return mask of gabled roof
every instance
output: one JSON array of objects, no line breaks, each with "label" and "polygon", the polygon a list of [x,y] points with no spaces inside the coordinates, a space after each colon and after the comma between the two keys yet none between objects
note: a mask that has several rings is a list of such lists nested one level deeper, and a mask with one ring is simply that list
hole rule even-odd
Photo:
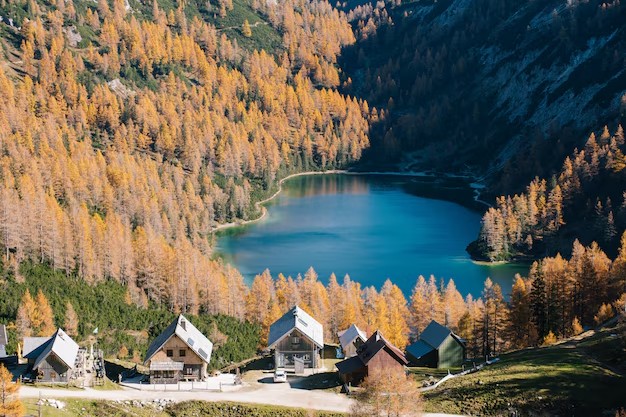
[{"label": "gabled roof", "polygon": [[268,347],[271,349],[294,329],[298,330],[312,341],[320,348],[324,347],[323,334],[323,326],[298,306],[295,306],[270,326],[268,341]]},{"label": "gabled roof", "polygon": [[439,348],[445,340],[452,332],[450,329],[444,326],[433,320],[432,320],[426,328],[422,332],[420,335],[420,339],[435,348]]},{"label": "gabled roof", "polygon": [[362,360],[365,365],[382,349],[384,349],[399,362],[405,365],[408,363],[404,354],[396,347],[384,338],[378,329],[357,351],[357,356]]},{"label": "gabled roof", "polygon": [[7,334],[6,327],[4,324],[0,324],[0,346],[4,345],[5,347],[8,343],[8,338]]},{"label": "gabled roof", "polygon": [[448,336],[452,336],[459,343],[463,345],[465,344],[465,341],[457,335],[453,333],[450,329],[444,326],[433,320],[429,324],[423,331],[420,336],[419,339],[425,342],[431,346],[438,349]]},{"label": "gabled roof", "polygon": [[403,365],[407,365],[408,361],[402,352],[396,347],[386,340],[378,330],[366,341],[366,342],[357,349],[357,356],[346,359],[336,364],[336,366],[341,374],[353,372],[363,367],[367,366],[369,362],[380,350],[384,350],[400,363]]},{"label": "gabled roof", "polygon": [[149,346],[146,354],[145,363],[147,363],[165,344],[171,337],[176,336],[178,337],[205,362],[209,364],[211,356],[213,344],[188,320],[183,315],[179,315]]},{"label": "gabled roof", "polygon": [[60,328],[50,338],[40,337],[30,337],[24,338],[23,357],[30,359],[34,359],[33,369],[37,369],[42,362],[52,353],[70,369],[74,369],[76,357],[79,349],[78,344]]},{"label": "gabled roof", "polygon": [[366,334],[361,330],[353,323],[349,328],[345,330],[337,333],[338,335],[341,347],[345,349],[347,347],[352,343],[358,338],[360,338],[362,342],[366,342],[367,338]]},{"label": "gabled roof", "polygon": [[362,360],[358,356],[354,356],[339,362],[335,365],[341,374],[347,374],[352,373],[364,367],[365,366]]},{"label": "gabled roof", "polygon": [[425,355],[436,349],[427,343],[421,340],[419,340],[414,343],[410,345],[406,348],[407,353],[416,358],[419,359]]},{"label": "gabled roof", "polygon": [[36,359],[41,353],[46,346],[46,342],[50,341],[51,337],[25,337],[22,350],[22,357],[29,359]]}]

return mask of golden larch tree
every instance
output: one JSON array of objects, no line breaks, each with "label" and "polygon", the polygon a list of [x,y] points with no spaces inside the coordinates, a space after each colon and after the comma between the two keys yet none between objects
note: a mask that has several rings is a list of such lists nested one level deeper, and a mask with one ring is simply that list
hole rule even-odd
[{"label": "golden larch tree", "polygon": [[0,364],[0,416],[5,417],[19,417],[23,415],[25,410],[23,405],[18,396],[20,387],[19,383],[13,383],[13,376],[3,364]]}]

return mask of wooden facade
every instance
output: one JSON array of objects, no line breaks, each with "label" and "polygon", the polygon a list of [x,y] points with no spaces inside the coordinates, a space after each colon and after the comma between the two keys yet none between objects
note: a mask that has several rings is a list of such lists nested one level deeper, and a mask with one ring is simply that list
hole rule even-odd
[{"label": "wooden facade", "polygon": [[33,374],[38,382],[55,383],[61,382],[62,383],[67,383],[70,381],[71,369],[60,360],[54,353],[50,353],[47,357],[40,362],[37,369],[33,370],[32,374]]},{"label": "wooden facade", "polygon": [[305,369],[313,369],[319,367],[321,360],[321,352],[324,347],[322,325],[298,306],[294,306],[270,326],[268,338],[268,349],[274,351],[275,363],[275,368],[284,368],[293,370],[297,373],[303,373]]},{"label": "wooden facade", "polygon": [[201,358],[183,341],[177,335],[173,335],[154,355],[151,359],[150,380],[151,383],[176,383],[181,380],[192,381],[204,380],[207,376],[207,363]]},{"label": "wooden facade", "polygon": [[463,363],[465,359],[465,342],[448,328],[434,321],[432,321],[424,330],[417,341],[406,348],[407,356],[415,366],[421,366],[446,369],[460,367]]},{"label": "wooden facade", "polygon": [[302,359],[305,368],[318,368],[320,361],[320,348],[313,343],[309,338],[297,329],[295,329],[281,339],[277,344],[275,348],[275,368],[295,368],[295,364],[296,358]]},{"label": "wooden facade", "polygon": [[355,385],[359,385],[368,375],[380,372],[391,373],[404,373],[406,364],[408,363],[402,352],[397,348],[391,344],[377,331],[363,344],[357,350],[357,355],[336,364],[342,381],[346,384]]}]

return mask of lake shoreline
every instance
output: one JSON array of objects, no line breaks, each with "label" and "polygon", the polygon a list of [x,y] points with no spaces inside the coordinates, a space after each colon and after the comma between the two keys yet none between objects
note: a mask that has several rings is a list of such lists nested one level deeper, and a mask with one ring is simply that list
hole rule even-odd
[{"label": "lake shoreline", "polygon": [[[290,179],[302,176],[325,175],[333,174],[350,175],[394,176],[405,177],[432,178],[464,179],[471,180],[475,180],[475,178],[466,175],[452,174],[441,174],[437,175],[422,171],[410,171],[406,172],[394,171],[357,171],[334,169],[335,170],[317,171],[308,171],[291,174],[279,180],[277,191],[270,196],[264,199],[254,203],[256,209],[261,211],[261,215],[256,218],[247,220],[242,220],[220,224],[216,225],[211,231],[211,234],[232,228],[239,227],[258,222],[262,220],[266,217],[268,211],[264,204],[276,198],[282,191],[282,186],[284,182]],[[476,190],[476,181],[469,184],[471,189]],[[489,207],[487,203],[474,197],[474,201],[484,204]]]}]

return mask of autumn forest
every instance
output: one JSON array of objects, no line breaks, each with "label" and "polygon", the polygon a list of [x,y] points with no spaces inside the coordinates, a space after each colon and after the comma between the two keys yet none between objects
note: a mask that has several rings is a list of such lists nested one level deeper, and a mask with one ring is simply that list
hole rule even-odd
[{"label": "autumn forest", "polygon": [[[614,113],[600,112],[592,133],[578,125],[544,165],[538,155],[548,145],[536,141],[495,167],[472,158],[491,146],[499,134],[489,133],[480,141],[469,130],[480,132],[489,112],[454,92],[480,61],[474,57],[454,56],[494,22],[515,12],[508,1],[473,25],[462,25],[447,42],[440,39],[441,32],[407,35],[407,23],[413,14],[411,3],[335,4],[320,0],[252,1],[166,1],[0,0],[0,208],[1,288],[20,288],[20,299],[0,310],[0,321],[14,324],[11,335],[49,334],[56,325],[75,322],[75,306],[51,293],[22,291],[24,265],[39,264],[96,289],[110,284],[123,288],[124,303],[132,308],[221,317],[225,327],[241,326],[258,338],[249,350],[265,347],[269,325],[296,303],[323,323],[327,339],[354,322],[370,333],[378,328],[394,344],[402,349],[434,319],[447,325],[467,341],[472,357],[497,354],[506,350],[549,343],[609,319],[626,304],[626,145],[621,125],[626,95],[620,95]],[[532,264],[527,277],[515,276],[512,288],[502,288],[485,276],[483,293],[463,296],[452,279],[416,276],[412,294],[405,294],[389,279],[379,288],[365,287],[348,277],[319,277],[313,268],[294,278],[262,272],[248,285],[239,271],[214,255],[214,232],[220,225],[258,218],[258,202],[276,193],[279,180],[293,173],[342,169],[386,168],[408,155],[427,163],[409,169],[440,169],[426,161],[433,151],[438,162],[458,152],[464,162],[453,166],[456,172],[487,182],[487,195],[510,194],[490,199],[477,240],[468,247],[473,258],[488,261],[526,261]],[[619,2],[599,12],[579,31],[563,19],[552,23],[549,30],[575,51],[579,35],[614,23],[624,12]],[[609,57],[599,65],[606,74],[624,64],[623,57]],[[564,132],[541,135],[527,126],[520,131],[550,141]],[[526,162],[516,178],[504,169]],[[65,329],[83,337],[89,328]],[[490,1],[469,10],[475,16]],[[464,119],[452,125],[455,111]],[[115,355],[123,342],[110,345]],[[623,30],[613,38],[621,46]],[[378,55],[399,52],[393,59]],[[503,132],[500,115],[496,132]]]}]

